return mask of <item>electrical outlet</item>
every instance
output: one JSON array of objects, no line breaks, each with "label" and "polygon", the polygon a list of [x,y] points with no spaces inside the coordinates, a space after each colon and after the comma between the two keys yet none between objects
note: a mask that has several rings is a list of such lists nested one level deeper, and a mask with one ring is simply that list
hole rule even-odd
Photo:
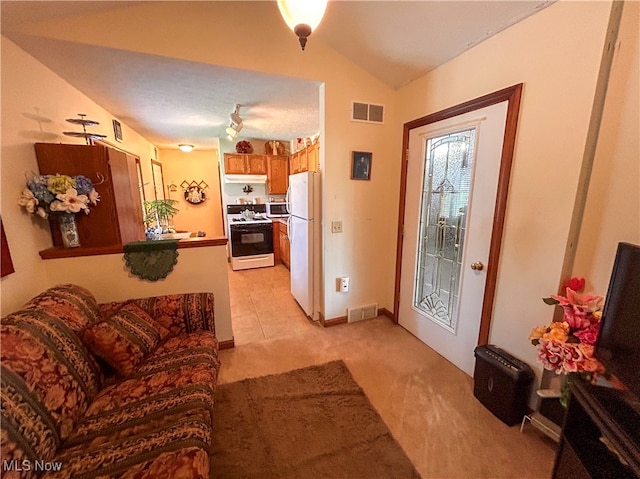
[{"label": "electrical outlet", "polygon": [[331,232],[334,233],[342,233],[342,221],[332,221],[331,224]]}]

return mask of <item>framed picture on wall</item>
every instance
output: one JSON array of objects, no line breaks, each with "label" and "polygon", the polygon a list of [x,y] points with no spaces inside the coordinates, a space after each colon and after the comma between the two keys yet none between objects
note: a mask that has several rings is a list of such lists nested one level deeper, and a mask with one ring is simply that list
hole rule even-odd
[{"label": "framed picture on wall", "polygon": [[370,180],[371,171],[372,153],[368,152],[352,151],[352,158],[351,179],[358,180]]},{"label": "framed picture on wall", "polygon": [[114,119],[112,121],[114,132],[114,136],[116,141],[121,142],[123,141],[122,130],[121,124],[118,120]]},{"label": "framed picture on wall", "polygon": [[159,161],[151,160],[155,197],[156,200],[165,200],[164,187],[164,181],[163,176],[162,165]]}]

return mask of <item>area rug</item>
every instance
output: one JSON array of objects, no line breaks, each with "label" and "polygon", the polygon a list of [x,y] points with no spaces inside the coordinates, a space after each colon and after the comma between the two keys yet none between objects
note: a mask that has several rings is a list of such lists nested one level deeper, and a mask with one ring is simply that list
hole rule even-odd
[{"label": "area rug", "polygon": [[418,473],[352,376],[342,360],[296,370],[281,374],[248,379],[217,387],[214,411],[214,437],[211,478],[320,478],[325,479],[336,478],[399,479],[420,477]]}]

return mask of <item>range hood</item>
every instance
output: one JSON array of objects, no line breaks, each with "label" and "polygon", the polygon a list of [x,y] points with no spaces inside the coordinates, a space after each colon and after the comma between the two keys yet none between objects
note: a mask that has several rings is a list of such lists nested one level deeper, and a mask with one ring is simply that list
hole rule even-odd
[{"label": "range hood", "polygon": [[264,184],[267,180],[267,175],[257,175],[235,174],[229,174],[224,176],[224,183],[245,184],[252,184],[259,183]]}]

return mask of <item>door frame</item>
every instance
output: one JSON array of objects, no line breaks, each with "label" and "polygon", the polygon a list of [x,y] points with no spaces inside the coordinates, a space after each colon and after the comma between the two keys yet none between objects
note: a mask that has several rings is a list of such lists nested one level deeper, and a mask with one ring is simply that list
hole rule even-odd
[{"label": "door frame", "polygon": [[404,236],[404,223],[409,144],[409,137],[411,130],[506,101],[508,103],[496,198],[487,268],[487,276],[483,299],[478,344],[488,343],[497,279],[498,268],[513,157],[515,146],[520,105],[523,82],[405,123],[403,129],[403,143],[397,239],[393,321],[399,323],[400,290],[402,267],[402,252]]}]

